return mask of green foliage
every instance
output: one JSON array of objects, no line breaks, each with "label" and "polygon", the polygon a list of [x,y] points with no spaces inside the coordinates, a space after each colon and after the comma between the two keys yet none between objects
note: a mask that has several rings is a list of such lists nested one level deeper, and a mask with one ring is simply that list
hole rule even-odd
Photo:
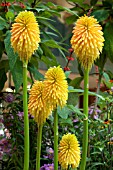
[{"label": "green foliage", "polygon": [[68,118],[68,116],[71,112],[71,110],[67,107],[66,106],[62,108],[61,109],[58,105],[57,110],[58,114],[61,118],[66,119]]},{"label": "green foliage", "polygon": [[104,50],[102,54],[100,54],[100,57],[96,59],[98,60],[95,61],[95,66],[96,64],[99,68],[99,70],[100,76],[102,74],[105,64],[107,60],[107,56],[106,55]]},{"label": "green foliage", "polygon": [[82,75],[81,77],[78,77],[72,80],[69,85],[74,87],[75,88],[80,88],[80,85],[83,79]]},{"label": "green foliage", "polygon": [[13,47],[12,49],[10,41],[11,35],[9,31],[8,31],[6,35],[6,38],[4,42],[5,42],[5,46],[9,61],[9,64],[13,79],[15,86],[16,91],[18,91],[21,85],[23,80],[21,79],[23,79],[22,70],[22,63],[23,62],[19,61],[18,55],[15,53],[14,52]]},{"label": "green foliage", "polygon": [[11,33],[9,31],[6,33],[6,37],[4,41],[5,45],[5,47],[8,57],[9,61],[9,65],[11,70],[12,71],[16,62],[18,56],[17,53],[16,54],[11,46],[10,37],[11,39]]},{"label": "green foliage", "polygon": [[92,15],[100,22],[105,21],[109,16],[109,10],[101,9],[99,10],[95,10],[97,11],[92,12]]},{"label": "green foliage", "polygon": [[15,16],[13,12],[12,11],[8,11],[5,16],[7,20],[13,21],[11,20],[13,20]]},{"label": "green foliage", "polygon": [[[4,7],[0,6],[0,60],[0,91],[2,91],[8,76],[8,71],[11,72],[15,89],[19,92],[14,94],[15,101],[9,104],[5,100],[7,93],[2,96],[3,103],[5,103],[4,108],[4,120],[5,129],[6,127],[13,136],[8,140],[12,145],[13,155],[4,157],[5,163],[5,168],[9,170],[14,169],[20,170],[23,166],[23,151],[24,153],[23,141],[24,137],[23,132],[23,118],[20,119],[18,115],[18,111],[23,111],[22,106],[22,96],[19,90],[22,85],[22,63],[19,58],[11,46],[10,40],[11,36],[10,30],[16,16],[20,11],[29,10],[34,12],[41,31],[41,42],[38,49],[33,55],[28,64],[28,69],[29,75],[28,79],[31,84],[36,80],[43,80],[44,76],[40,72],[39,66],[42,62],[46,68],[61,65],[58,59],[59,56],[64,57],[66,62],[67,48],[71,45],[66,45],[65,42],[69,41],[71,34],[73,25],[76,21],[78,17],[88,13],[90,9],[90,15],[93,15],[100,23],[103,29],[105,41],[103,51],[99,59],[97,59],[95,63],[99,69],[99,75],[101,75],[101,80],[107,87],[108,91],[96,93],[89,91],[88,95],[98,97],[98,103],[93,108],[92,114],[89,114],[89,143],[87,165],[87,170],[101,170],[112,169],[113,160],[112,156],[113,145],[107,143],[112,140],[113,132],[113,94],[112,89],[113,85],[110,81],[113,75],[109,70],[104,71],[104,67],[108,58],[113,64],[113,1],[105,0],[100,1],[98,0],[91,0],[90,5],[85,3],[85,0],[66,0],[73,5],[71,9],[49,2],[45,3],[40,0],[36,2],[32,0],[24,1],[17,0],[15,4],[13,0],[8,1],[12,4],[8,8],[7,12],[4,11]],[[77,137],[81,147],[83,130],[83,118],[84,120],[83,108],[79,108],[79,97],[85,92],[80,86],[84,76],[83,70],[78,62],[78,70],[81,76],[72,80],[68,78],[71,72],[65,72],[65,74],[69,84],[69,95],[67,105],[63,108],[58,107],[59,123],[59,141],[64,134],[69,133],[74,133]],[[53,147],[53,116],[52,114],[44,125],[43,130],[42,150],[41,157],[41,166],[45,163],[51,163],[53,159],[46,158],[43,156],[47,154],[46,147]],[[33,119],[30,116],[30,142],[31,146],[30,157],[30,169],[35,169],[36,141],[37,126]],[[64,24],[69,30],[65,36],[56,26],[56,18],[60,16],[60,12],[65,12],[70,15],[65,20],[66,24]],[[103,123],[106,119],[110,120],[110,124]],[[21,1],[25,6],[24,10],[20,5]],[[5,55],[7,59],[3,59]],[[62,23],[57,26],[60,27]],[[12,127],[9,123],[12,123]],[[16,145],[16,151],[14,150]],[[98,116],[98,118],[94,117]]]},{"label": "green foliage", "polygon": [[11,71],[13,79],[15,85],[15,89],[17,92],[22,84],[23,80],[23,76],[22,72],[23,68],[22,70],[23,66],[22,63],[18,58],[12,70]]},{"label": "green foliage", "polygon": [[113,50],[113,33],[112,35],[113,29],[113,23],[112,22],[108,22],[105,27],[104,30],[105,44],[105,48],[107,56],[108,56],[112,63],[113,63],[113,56],[112,58]]},{"label": "green foliage", "polygon": [[3,18],[0,16],[0,30],[4,30],[3,29],[8,27],[7,21]]},{"label": "green foliage", "polygon": [[98,1],[99,0],[91,0],[90,3],[92,6],[96,4]]},{"label": "green foliage", "polygon": [[4,68],[0,69],[0,83],[1,81],[0,86],[0,92],[4,87],[4,85],[7,80],[7,78],[6,73]]}]

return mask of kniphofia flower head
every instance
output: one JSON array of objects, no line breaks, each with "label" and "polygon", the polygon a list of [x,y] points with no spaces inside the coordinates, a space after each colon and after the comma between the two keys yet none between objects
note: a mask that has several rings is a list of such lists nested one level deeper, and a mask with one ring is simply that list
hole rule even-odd
[{"label": "kniphofia flower head", "polygon": [[71,39],[72,48],[73,48],[76,55],[76,56],[81,64],[84,68],[85,69],[90,69],[95,60],[97,59],[102,51],[104,39],[102,29],[102,27],[98,24],[97,19],[96,19],[92,16],[89,17],[85,15],[85,16],[80,17],[77,21],[72,33],[73,33],[73,35]]},{"label": "kniphofia flower head", "polygon": [[51,113],[51,109],[52,111],[51,107],[45,99],[44,96],[44,83],[41,81],[35,81],[35,82],[32,87],[30,91],[29,102],[28,107],[30,114],[34,117],[35,121],[39,124],[37,125],[43,124]]},{"label": "kniphofia flower head", "polygon": [[45,86],[45,98],[47,98],[47,99],[53,106],[53,108],[57,108],[55,107],[58,106],[58,105],[62,107],[66,104],[68,97],[68,86],[65,75],[64,71],[60,67],[60,66],[56,67],[53,67],[49,68],[47,72],[45,74],[45,78],[44,82]]},{"label": "kniphofia flower head", "polygon": [[38,48],[40,40],[40,33],[39,26],[37,22],[33,12],[29,11],[23,11],[19,13],[15,20],[15,22],[12,26],[11,34],[11,42],[12,46],[14,49],[14,51],[18,53],[20,58],[23,62],[28,62],[28,61],[31,57],[35,50]]},{"label": "kniphofia flower head", "polygon": [[70,167],[75,168],[79,166],[80,160],[80,149],[79,144],[75,135],[73,134],[69,134],[71,133],[64,135],[61,140],[59,146],[59,151],[58,155],[59,163],[60,163],[62,168],[64,169],[68,169],[68,166],[72,166]]}]

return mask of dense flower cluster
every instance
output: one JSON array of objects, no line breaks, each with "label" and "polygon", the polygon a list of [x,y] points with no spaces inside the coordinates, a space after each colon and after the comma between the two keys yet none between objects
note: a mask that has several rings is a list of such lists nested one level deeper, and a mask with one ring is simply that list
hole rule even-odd
[{"label": "dense flower cluster", "polygon": [[73,134],[67,134],[63,136],[60,142],[59,147],[59,162],[61,165],[63,169],[68,169],[69,164],[72,168],[75,168],[79,166],[80,160],[80,149],[79,144],[75,135]]},{"label": "dense flower cluster", "polygon": [[76,55],[76,56],[80,62],[82,66],[86,69],[90,69],[95,60],[99,57],[100,53],[101,51],[102,53],[102,48],[104,44],[103,45],[104,39],[102,29],[102,27],[98,24],[97,19],[96,20],[93,16],[89,17],[85,15],[85,16],[80,17],[77,21],[73,31],[73,35],[71,39],[72,48],[73,48]]},{"label": "dense flower cluster", "polygon": [[68,98],[68,86],[65,75],[63,70],[58,66],[59,67],[54,67],[49,69],[46,73],[45,75],[45,79],[42,83],[42,81],[36,81],[32,87],[30,91],[29,102],[28,106],[30,114],[32,115],[37,123],[40,124],[44,123],[48,117],[56,107],[56,106],[60,105],[62,107],[65,105]]},{"label": "dense flower cluster", "polygon": [[45,82],[44,80],[45,88],[45,96],[53,106],[55,109],[58,105],[62,107],[65,105],[68,98],[68,86],[65,75],[63,70],[58,66],[59,67],[55,67],[48,69],[48,70],[45,75]]},{"label": "dense flower cluster", "polygon": [[34,118],[37,123],[40,124],[44,123],[48,117],[51,113],[52,109],[51,105],[50,105],[45,101],[44,90],[43,91],[44,87],[44,83],[41,81],[35,81],[35,83],[34,83],[30,92],[29,103],[28,107],[30,112]]},{"label": "dense flower cluster", "polygon": [[22,61],[28,62],[28,61],[31,57],[35,50],[38,48],[40,40],[40,33],[39,26],[37,22],[33,12],[29,11],[23,11],[19,13],[15,20],[16,24],[15,22],[12,26],[11,34],[12,32],[11,38],[11,42],[12,46],[14,49],[14,51],[18,53]]}]

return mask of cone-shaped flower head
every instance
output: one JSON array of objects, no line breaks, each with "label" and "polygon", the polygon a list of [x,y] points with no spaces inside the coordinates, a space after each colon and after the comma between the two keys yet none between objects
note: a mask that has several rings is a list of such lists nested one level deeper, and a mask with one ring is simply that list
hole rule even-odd
[{"label": "cone-shaped flower head", "polygon": [[59,162],[60,163],[62,168],[64,169],[68,169],[68,166],[72,166],[70,167],[75,168],[79,166],[80,160],[80,149],[79,144],[75,135],[73,134],[67,134],[63,136],[60,142],[59,147],[59,152],[58,156]]},{"label": "cone-shaped flower head", "polygon": [[34,116],[35,121],[39,124],[37,125],[39,125],[45,122],[48,117],[51,113],[51,105],[50,107],[44,97],[44,83],[41,81],[35,81],[35,82],[32,87],[30,91],[29,101],[28,108],[31,115]]},{"label": "cone-shaped flower head", "polygon": [[28,61],[31,57],[35,50],[38,48],[40,40],[40,35],[39,26],[37,22],[33,12],[29,11],[23,11],[19,13],[15,20],[15,22],[12,26],[11,34],[12,32],[11,38],[11,42],[12,46],[14,49],[14,51],[18,53],[22,61],[28,62]]},{"label": "cone-shaped flower head", "polygon": [[99,57],[100,53],[101,51],[102,53],[102,48],[104,44],[103,45],[104,39],[102,29],[102,27],[98,24],[97,19],[96,19],[92,16],[89,17],[85,15],[85,16],[80,17],[77,21],[73,31],[73,35],[71,39],[72,48],[73,48],[76,55],[76,56],[81,64],[84,68],[85,69],[90,69],[95,60]]},{"label": "cone-shaped flower head", "polygon": [[47,98],[49,102],[53,105],[54,108],[59,105],[59,106],[63,107],[65,105],[68,98],[68,86],[65,75],[64,71],[60,67],[60,66],[56,67],[53,67],[49,68],[47,72],[45,74],[45,78],[44,82],[45,86],[45,98]]}]

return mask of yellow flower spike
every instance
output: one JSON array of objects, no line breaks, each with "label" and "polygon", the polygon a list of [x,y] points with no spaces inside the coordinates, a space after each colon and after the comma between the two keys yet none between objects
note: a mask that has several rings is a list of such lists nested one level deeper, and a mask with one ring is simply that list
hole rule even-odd
[{"label": "yellow flower spike", "polygon": [[32,87],[30,91],[29,101],[28,108],[31,115],[34,116],[35,121],[39,124],[37,125],[39,125],[43,124],[51,113],[52,109],[53,108],[49,105],[48,104],[44,97],[44,83],[41,81],[35,81],[35,82]]},{"label": "yellow flower spike", "polygon": [[40,33],[39,26],[37,22],[33,12],[29,11],[23,11],[19,13],[15,20],[15,22],[12,26],[11,35],[11,44],[14,49],[14,51],[18,53],[20,58],[23,62],[28,62],[28,61],[31,57],[35,50],[38,48],[40,40]]},{"label": "yellow flower spike", "polygon": [[45,74],[45,78],[44,82],[45,86],[45,97],[49,102],[50,103],[52,104],[55,109],[58,105],[62,107],[66,104],[68,97],[68,86],[65,75],[64,71],[60,67],[60,66],[57,67],[53,67],[49,68],[47,72]]},{"label": "yellow flower spike", "polygon": [[95,60],[97,59],[102,51],[103,46],[104,46],[103,42],[104,42],[103,32],[101,31],[102,29],[102,27],[98,24],[97,19],[96,19],[92,16],[89,17],[85,15],[85,16],[80,17],[77,21],[72,33],[73,33],[73,35],[71,39],[72,48],[73,48],[76,55],[76,56],[81,64],[84,68],[85,69],[90,69]]},{"label": "yellow flower spike", "polygon": [[75,135],[73,134],[67,134],[63,136],[60,142],[59,147],[59,152],[58,156],[59,162],[60,163],[62,168],[67,170],[69,165],[70,166],[73,168],[77,168],[79,166],[80,160],[80,149],[79,144]]}]

